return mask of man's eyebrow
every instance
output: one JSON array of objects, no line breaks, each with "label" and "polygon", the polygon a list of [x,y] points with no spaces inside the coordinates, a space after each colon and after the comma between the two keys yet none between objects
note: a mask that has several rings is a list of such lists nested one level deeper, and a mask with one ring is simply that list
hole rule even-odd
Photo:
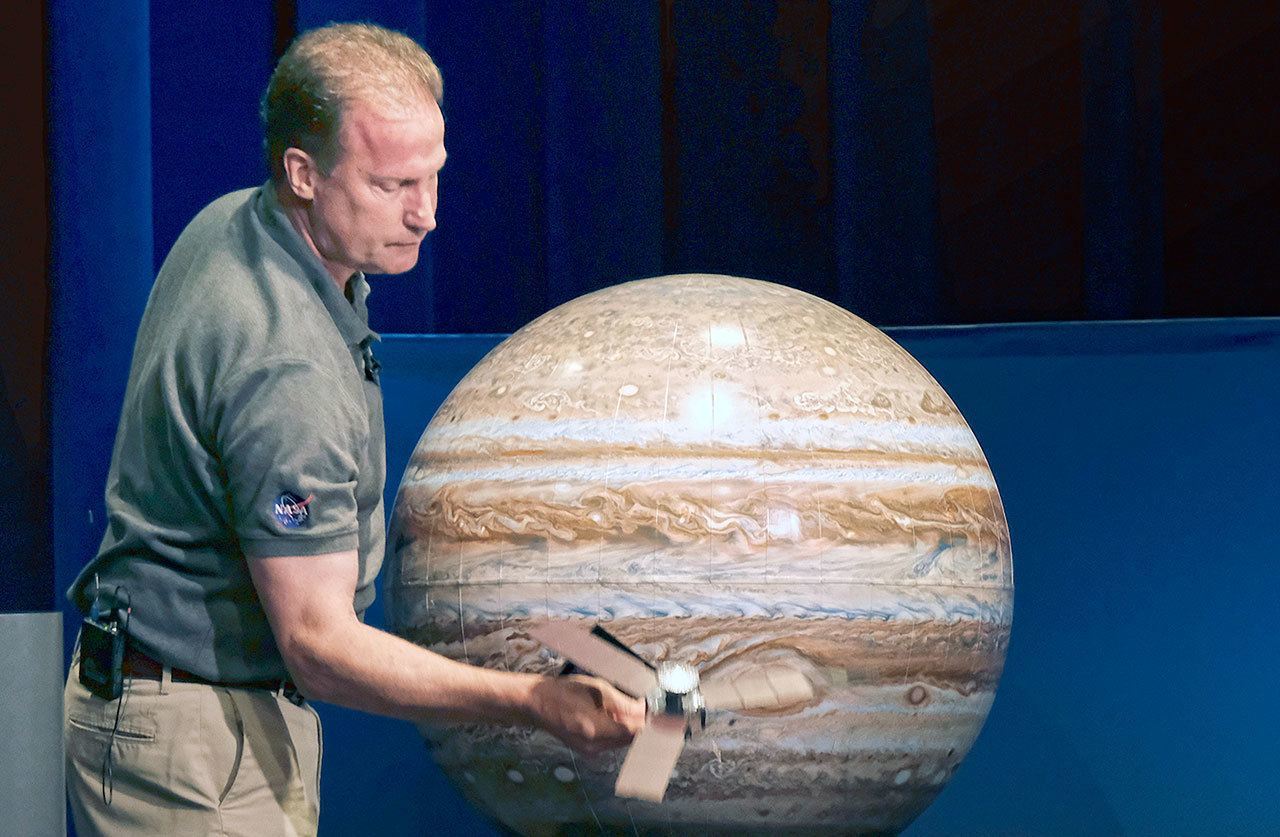
[{"label": "man's eyebrow", "polygon": [[359,170],[370,179],[375,181],[402,183],[413,180],[416,178],[407,178],[393,174],[383,174],[372,170],[364,169]]},{"label": "man's eyebrow", "polygon": [[[373,180],[380,181],[393,181],[397,183],[412,183],[423,179],[418,177],[404,177],[393,174],[381,174],[370,169],[366,169],[358,166],[358,170],[367,177]],[[447,159],[447,154],[444,160],[442,160],[440,166],[434,170],[438,172],[443,169]]]}]

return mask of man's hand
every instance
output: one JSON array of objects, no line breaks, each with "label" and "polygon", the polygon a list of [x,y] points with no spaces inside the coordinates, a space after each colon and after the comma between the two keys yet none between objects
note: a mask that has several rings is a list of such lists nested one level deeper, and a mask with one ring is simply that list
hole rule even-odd
[{"label": "man's hand", "polygon": [[626,746],[645,723],[645,702],[624,694],[607,682],[598,678],[579,675],[556,678],[545,678],[533,688],[532,703],[535,724],[558,738],[573,749],[588,755],[594,755],[609,749]]}]

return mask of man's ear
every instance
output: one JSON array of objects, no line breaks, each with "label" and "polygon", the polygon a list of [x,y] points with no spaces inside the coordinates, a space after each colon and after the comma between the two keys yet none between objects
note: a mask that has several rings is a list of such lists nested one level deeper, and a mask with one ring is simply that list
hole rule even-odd
[{"label": "man's ear", "polygon": [[316,182],[320,174],[318,167],[313,157],[305,151],[295,147],[290,147],[285,150],[282,161],[286,181],[294,195],[302,200],[310,201],[314,198]]}]

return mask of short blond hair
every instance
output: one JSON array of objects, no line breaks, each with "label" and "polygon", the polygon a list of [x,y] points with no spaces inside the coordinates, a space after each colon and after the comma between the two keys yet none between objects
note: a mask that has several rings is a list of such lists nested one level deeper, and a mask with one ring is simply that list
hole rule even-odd
[{"label": "short blond hair", "polygon": [[372,24],[358,23],[334,23],[299,35],[278,62],[261,101],[260,112],[264,127],[264,147],[272,178],[279,182],[283,177],[283,153],[292,146],[311,154],[325,173],[331,170],[341,151],[339,137],[344,112],[355,102],[366,103],[390,114],[416,107],[429,98],[440,104],[444,87],[439,69],[421,46],[404,34]]}]

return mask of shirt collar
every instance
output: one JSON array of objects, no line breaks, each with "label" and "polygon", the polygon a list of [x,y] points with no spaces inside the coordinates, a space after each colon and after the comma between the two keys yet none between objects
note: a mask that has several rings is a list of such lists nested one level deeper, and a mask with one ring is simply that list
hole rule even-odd
[{"label": "shirt collar", "polygon": [[369,327],[367,303],[370,287],[363,273],[357,271],[349,281],[347,295],[340,291],[317,255],[293,226],[277,197],[274,184],[270,180],[259,189],[255,204],[256,213],[265,230],[299,266],[306,281],[317,293],[348,346],[367,347],[371,340],[380,340],[380,336]]}]

